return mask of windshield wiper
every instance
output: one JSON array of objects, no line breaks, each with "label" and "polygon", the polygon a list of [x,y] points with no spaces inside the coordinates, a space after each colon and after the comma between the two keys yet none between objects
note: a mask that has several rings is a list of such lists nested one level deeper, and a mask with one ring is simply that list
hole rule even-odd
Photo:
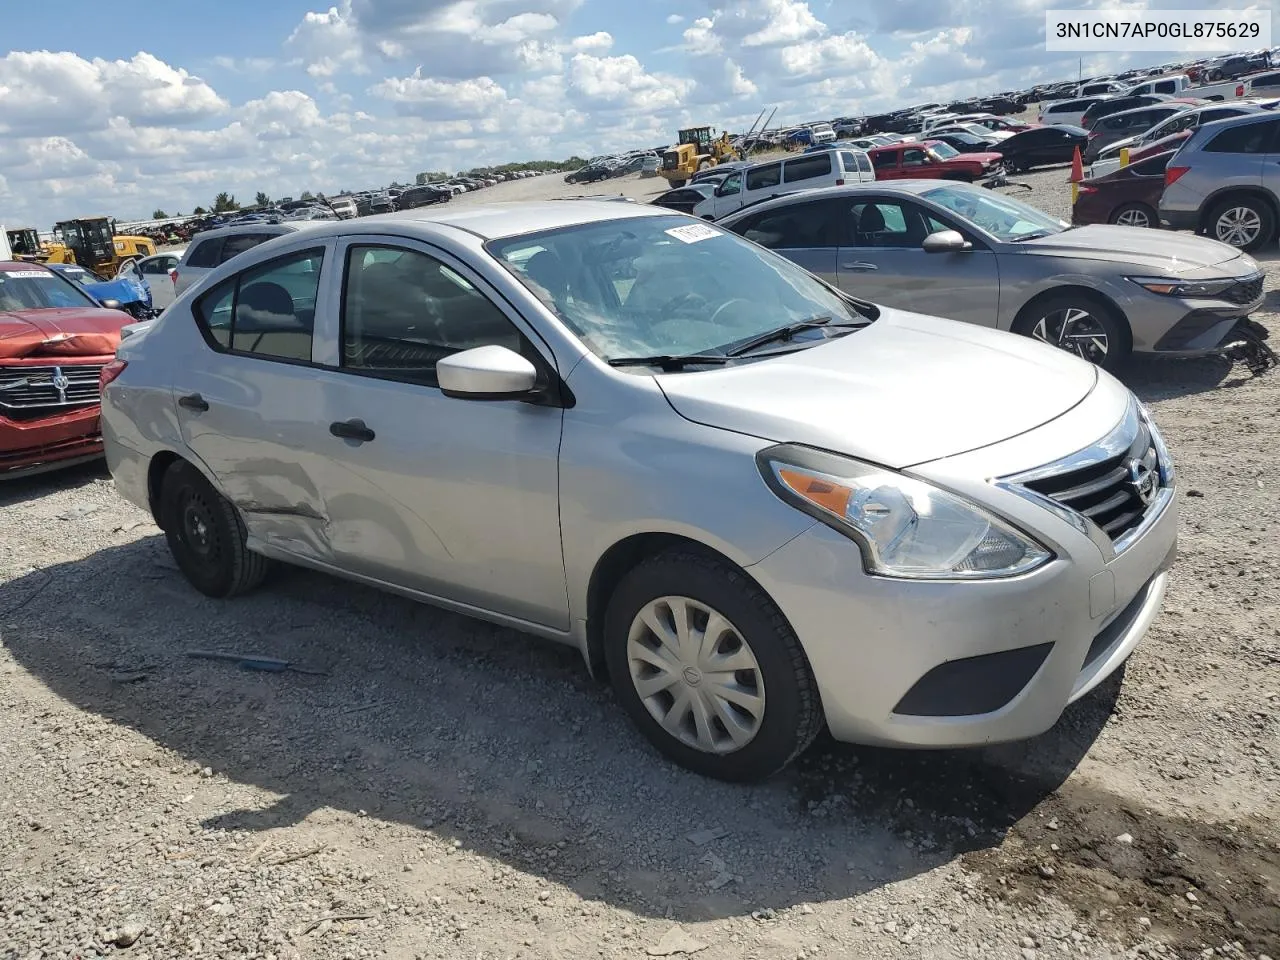
[{"label": "windshield wiper", "polygon": [[762,333],[739,342],[726,351],[728,357],[738,357],[767,344],[792,340],[796,334],[808,329],[824,327],[844,328],[853,327],[858,328],[868,325],[869,322],[847,321],[834,322],[830,316],[818,316],[799,321]]},{"label": "windshield wiper", "polygon": [[1021,242],[1043,238],[1052,235],[1053,231],[1047,230],[1036,230],[1015,238],[1010,242]]},{"label": "windshield wiper", "polygon": [[683,355],[661,355],[611,358],[607,362],[610,366],[617,367],[644,366],[656,366],[665,371],[679,370],[690,365],[724,365],[728,360],[729,356],[714,354],[685,354]]}]

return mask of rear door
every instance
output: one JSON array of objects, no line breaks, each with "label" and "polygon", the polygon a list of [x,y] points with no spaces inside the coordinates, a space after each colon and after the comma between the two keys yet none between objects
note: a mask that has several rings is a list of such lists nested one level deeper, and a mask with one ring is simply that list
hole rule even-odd
[{"label": "rear door", "polygon": [[833,285],[838,285],[836,262],[844,231],[838,202],[822,200],[805,203],[790,203],[777,209],[759,212],[736,223],[732,229],[746,238],[784,256]]},{"label": "rear door", "polygon": [[[837,256],[837,274],[840,287],[851,294],[903,309],[991,326],[995,325],[999,301],[999,278],[996,258],[983,241],[957,220],[927,210],[923,205],[901,197],[860,194],[842,199],[845,242]],[[956,230],[974,245],[970,251],[951,253],[926,253],[921,246],[926,236],[941,230]]]},{"label": "rear door", "polygon": [[174,394],[185,442],[216,478],[225,495],[240,509],[252,538],[301,557],[328,563],[331,559],[324,504],[315,477],[316,459],[328,439],[327,429],[315,412],[321,408],[322,392],[313,361],[313,342],[319,290],[331,262],[331,242],[294,250],[241,271],[205,292],[192,306],[202,340],[198,355],[174,366]]}]

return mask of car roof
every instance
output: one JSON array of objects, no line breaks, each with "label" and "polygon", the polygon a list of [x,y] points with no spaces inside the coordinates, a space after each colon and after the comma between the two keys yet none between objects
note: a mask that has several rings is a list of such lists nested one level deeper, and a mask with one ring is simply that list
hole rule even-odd
[{"label": "car roof", "polygon": [[[425,208],[361,218],[359,224],[370,225],[410,221],[454,227],[487,240],[498,239],[565,227],[645,216],[670,216],[672,211],[631,203],[621,204],[615,201],[577,199],[498,203],[448,210]],[[331,234],[351,233],[350,221],[320,222]]]},{"label": "car roof", "polygon": [[46,264],[23,261],[0,261],[0,271],[7,272],[13,272],[30,270],[35,269],[47,269],[48,265]]},{"label": "car roof", "polygon": [[722,224],[741,219],[740,215],[753,214],[761,211],[779,208],[802,200],[809,201],[826,197],[856,196],[862,194],[886,196],[918,197],[932,190],[945,187],[985,194],[986,190],[958,181],[944,181],[921,178],[870,182],[831,187],[812,188],[783,195],[745,207],[717,221]]},{"label": "car roof", "polygon": [[198,241],[243,233],[257,233],[262,232],[263,228],[284,228],[284,233],[298,230],[313,229],[329,221],[310,221],[300,220],[276,223],[264,222],[257,222],[226,225],[197,233],[192,238],[191,243],[194,244]]}]

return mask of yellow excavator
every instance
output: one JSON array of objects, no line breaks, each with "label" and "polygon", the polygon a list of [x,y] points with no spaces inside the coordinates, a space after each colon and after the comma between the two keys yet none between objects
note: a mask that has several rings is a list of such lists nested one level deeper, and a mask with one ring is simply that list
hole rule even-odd
[{"label": "yellow excavator", "polygon": [[113,221],[105,217],[92,217],[59,222],[54,227],[54,242],[48,246],[48,261],[54,263],[75,264],[106,276],[113,276],[123,264],[154,254],[156,250],[156,243],[147,237],[115,234]]},{"label": "yellow excavator", "polygon": [[712,128],[705,126],[678,131],[678,143],[663,154],[659,175],[667,179],[673,188],[683,187],[696,172],[725,162],[739,160],[740,156],[731,144],[728,132],[723,132],[718,138],[712,139]]}]

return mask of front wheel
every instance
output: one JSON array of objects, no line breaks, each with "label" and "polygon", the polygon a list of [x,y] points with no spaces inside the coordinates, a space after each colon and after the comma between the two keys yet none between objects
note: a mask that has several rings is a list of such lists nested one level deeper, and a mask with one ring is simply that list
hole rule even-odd
[{"label": "front wheel", "polygon": [[1208,232],[1213,238],[1247,252],[1255,250],[1272,239],[1275,228],[1275,218],[1268,204],[1252,196],[1242,196],[1227,199],[1215,206],[1208,219]]},{"label": "front wheel", "polygon": [[1116,371],[1128,358],[1132,349],[1127,323],[1114,309],[1091,297],[1068,293],[1035,301],[1023,309],[1014,323],[1012,331],[1068,351],[1109,371]]},{"label": "front wheel", "polygon": [[1110,224],[1147,228],[1155,228],[1158,224],[1158,219],[1155,209],[1144,203],[1134,202],[1124,204],[1117,208],[1112,214],[1109,220]]},{"label": "front wheel", "polygon": [[248,550],[244,523],[234,505],[220,495],[198,469],[184,461],[175,461],[165,472],[160,493],[158,517],[174,560],[188,581],[200,592],[215,598],[227,598],[251,590],[262,582],[268,569],[268,560]]},{"label": "front wheel", "polygon": [[625,710],[643,733],[667,757],[692,771],[722,780],[739,782],[760,780],[778,771],[809,746],[823,724],[818,689],[800,642],[781,612],[759,586],[728,563],[696,551],[674,550],[646,560],[624,577],[608,604],[604,628],[605,655],[612,685]]}]

